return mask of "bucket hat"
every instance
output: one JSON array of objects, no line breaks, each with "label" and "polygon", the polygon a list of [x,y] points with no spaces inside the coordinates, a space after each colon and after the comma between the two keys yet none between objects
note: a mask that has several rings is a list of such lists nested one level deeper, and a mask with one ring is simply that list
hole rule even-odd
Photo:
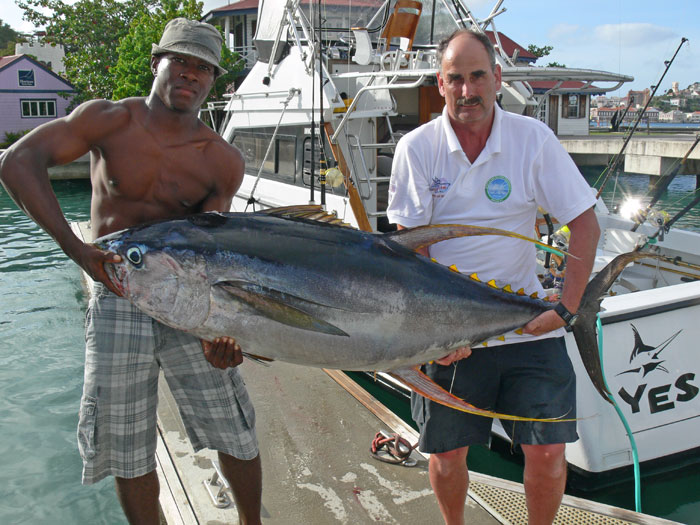
[{"label": "bucket hat", "polygon": [[228,71],[219,65],[221,58],[221,48],[223,40],[218,30],[213,25],[183,18],[176,18],[168,22],[161,37],[159,44],[152,44],[152,55],[158,55],[170,52],[184,54],[198,58],[214,66],[217,71],[217,76],[224,74]]}]

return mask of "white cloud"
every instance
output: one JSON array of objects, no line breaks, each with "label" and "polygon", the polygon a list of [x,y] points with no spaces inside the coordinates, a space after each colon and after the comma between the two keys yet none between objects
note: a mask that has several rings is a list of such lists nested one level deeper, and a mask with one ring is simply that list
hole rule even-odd
[{"label": "white cloud", "polygon": [[571,24],[561,23],[555,25],[549,30],[548,34],[548,38],[554,41],[571,38],[580,32],[580,26]]},{"label": "white cloud", "polygon": [[676,32],[670,28],[659,26],[649,23],[624,23],[620,24],[609,24],[598,26],[594,28],[594,37],[604,43],[618,45],[625,47],[630,47],[643,45],[647,45],[653,42],[657,43],[677,37]]}]

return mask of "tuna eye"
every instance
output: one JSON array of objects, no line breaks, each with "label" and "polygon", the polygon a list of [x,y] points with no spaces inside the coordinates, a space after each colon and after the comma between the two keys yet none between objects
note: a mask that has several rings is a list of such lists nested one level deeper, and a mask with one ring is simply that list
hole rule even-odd
[{"label": "tuna eye", "polygon": [[138,247],[130,247],[126,252],[126,257],[132,264],[136,266],[140,266],[143,261],[142,253]]}]

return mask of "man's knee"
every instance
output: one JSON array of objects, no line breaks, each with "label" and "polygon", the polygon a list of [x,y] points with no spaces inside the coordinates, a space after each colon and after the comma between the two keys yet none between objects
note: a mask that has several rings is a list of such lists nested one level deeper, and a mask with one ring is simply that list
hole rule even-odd
[{"label": "man's knee", "polygon": [[440,468],[449,470],[466,465],[466,460],[468,451],[468,447],[461,447],[461,448],[439,453],[431,453],[430,461]]},{"label": "man's knee", "polygon": [[523,452],[525,456],[527,465],[533,468],[541,468],[548,471],[555,471],[566,470],[565,451],[565,444],[549,444],[545,445],[522,445]]}]

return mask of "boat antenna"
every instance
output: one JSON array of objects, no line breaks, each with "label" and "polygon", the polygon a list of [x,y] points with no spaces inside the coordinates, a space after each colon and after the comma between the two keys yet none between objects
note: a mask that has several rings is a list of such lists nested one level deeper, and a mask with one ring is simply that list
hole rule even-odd
[{"label": "boat antenna", "polygon": [[324,102],[323,47],[322,24],[321,8],[322,0],[318,0],[318,42],[319,72],[319,107],[320,111],[319,126],[319,179],[321,199],[321,206],[324,210],[326,206],[326,172],[325,143],[325,136],[324,132],[325,128],[324,117]]},{"label": "boat antenna", "polygon": [[673,170],[672,172],[662,178],[656,186],[654,193],[650,201],[644,210],[640,210],[634,219],[635,223],[630,231],[635,232],[641,224],[645,221],[649,213],[653,207],[659,200],[677,174],[681,171],[691,153],[700,141],[700,133],[699,133],[690,147],[683,158]]},{"label": "boat antenna", "polygon": [[[665,68],[659,80],[656,85],[652,86],[653,90],[642,110],[638,114],[632,127],[624,141],[620,151],[613,158],[604,172],[607,172],[596,195],[596,199],[600,197],[606,184],[609,179],[611,174],[619,171],[619,166],[625,150],[641,121],[643,116],[652,100],[662,81],[681,48],[688,39],[683,37],[673,56],[670,60],[664,62]],[[630,102],[628,99],[628,107]]]}]

